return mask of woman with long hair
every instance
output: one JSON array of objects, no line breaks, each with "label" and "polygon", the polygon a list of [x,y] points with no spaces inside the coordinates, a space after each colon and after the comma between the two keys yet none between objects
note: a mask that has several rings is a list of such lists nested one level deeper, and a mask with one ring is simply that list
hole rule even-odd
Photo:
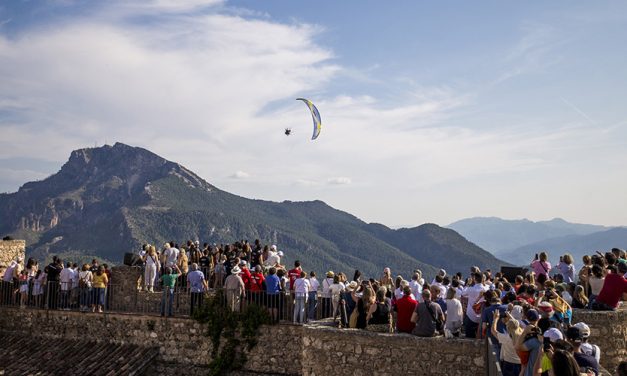
[{"label": "woman with long hair", "polygon": [[579,376],[581,372],[580,368],[571,352],[565,350],[557,349],[553,353],[550,357],[552,366],[552,374],[555,376]]},{"label": "woman with long hair", "polygon": [[376,298],[374,304],[371,305],[368,311],[367,318],[368,325],[366,329],[370,331],[381,332],[387,333],[392,332],[392,326],[391,311],[386,298],[386,287],[380,287],[376,293]]},{"label": "woman with long hair", "polygon": [[145,274],[144,278],[145,284],[145,291],[150,292],[154,292],[154,285],[159,271],[161,266],[156,252],[156,248],[152,245],[150,245],[147,252],[145,262]]},{"label": "woman with long hair", "polygon": [[571,303],[572,308],[576,308],[581,309],[585,308],[588,306],[589,300],[587,296],[586,297],[585,288],[581,285],[577,285],[575,288],[574,293],[572,299],[572,305]]},{"label": "woman with long hair", "polygon": [[603,286],[605,279],[603,268],[598,264],[594,264],[591,269],[592,275],[590,275],[588,280],[590,287],[591,292],[589,299],[590,303],[593,303],[596,297],[600,292]]},{"label": "woman with long hair", "polygon": [[84,264],[79,274],[79,282],[80,296],[79,298],[80,310],[84,312],[87,311],[88,307],[92,301],[92,291],[91,293],[92,288],[93,276],[89,264]]}]

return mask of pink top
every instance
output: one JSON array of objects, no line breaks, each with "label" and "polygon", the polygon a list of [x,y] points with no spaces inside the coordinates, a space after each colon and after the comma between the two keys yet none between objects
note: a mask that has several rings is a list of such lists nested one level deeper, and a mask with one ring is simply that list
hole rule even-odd
[{"label": "pink top", "polygon": [[548,275],[552,267],[551,266],[550,262],[547,261],[533,260],[530,265],[536,275],[542,274],[546,274],[548,278]]}]

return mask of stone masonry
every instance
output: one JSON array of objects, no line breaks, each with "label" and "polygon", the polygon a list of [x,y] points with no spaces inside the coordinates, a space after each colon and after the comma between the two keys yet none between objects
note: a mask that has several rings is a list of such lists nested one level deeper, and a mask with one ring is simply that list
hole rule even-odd
[{"label": "stone masonry", "polygon": [[25,257],[25,247],[26,245],[24,240],[0,240],[0,265],[5,267],[9,265],[11,261],[16,259],[18,256]]},{"label": "stone masonry", "polygon": [[[326,375],[332,373],[338,375],[399,375],[420,370],[417,374],[434,375],[483,375],[485,371],[482,343],[477,341],[420,338],[409,335],[393,335],[372,333],[353,329],[341,331],[333,328],[286,325],[261,327],[257,346],[250,352],[244,370],[277,375]],[[118,314],[98,314],[60,311],[26,310],[2,307],[0,311],[0,333],[20,334],[46,338],[89,338],[117,344],[129,344],[160,348],[156,368],[165,375],[188,368],[199,371],[208,364],[212,345],[210,339],[203,334],[203,326],[190,319]],[[407,356],[407,349],[416,349],[411,356]],[[168,367],[162,364],[176,365]]]}]

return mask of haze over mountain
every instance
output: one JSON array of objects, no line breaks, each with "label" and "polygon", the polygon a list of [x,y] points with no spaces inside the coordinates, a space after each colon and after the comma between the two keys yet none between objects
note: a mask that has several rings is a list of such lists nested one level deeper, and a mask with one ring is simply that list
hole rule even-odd
[{"label": "haze over mountain", "polygon": [[582,263],[582,256],[587,254],[589,255],[593,254],[597,251],[604,253],[616,247],[625,249],[627,246],[627,228],[621,227],[617,227],[609,230],[597,232],[586,235],[570,235],[562,237],[547,239],[520,247],[510,251],[502,253],[500,257],[512,263],[519,265],[526,265],[531,261],[535,253],[542,251],[547,251],[550,257],[549,262],[554,263],[559,260],[559,256],[565,253],[569,253],[574,256],[575,264],[578,268]]},{"label": "haze over mountain", "polygon": [[446,226],[457,231],[472,242],[494,254],[499,255],[525,245],[548,239],[572,235],[585,235],[610,229],[610,227],[595,225],[571,223],[559,218],[555,218],[551,220],[534,222],[527,219],[515,220],[508,220],[495,217],[474,217],[460,220]]},{"label": "haze over mountain", "polygon": [[117,262],[121,262],[124,252],[137,250],[143,242],[160,245],[167,240],[184,241],[189,239],[226,244],[238,240],[259,238],[265,243],[277,244],[286,254],[284,262],[289,265],[296,259],[300,259],[307,270],[314,269],[320,273],[329,269],[351,273],[357,268],[371,276],[379,276],[383,267],[388,266],[396,273],[407,275],[415,268],[420,268],[428,275],[433,275],[436,269],[442,267],[449,271],[466,270],[472,265],[497,268],[503,263],[487,252],[468,241],[454,231],[430,223],[410,229],[392,230],[382,225],[365,223],[352,215],[335,209],[320,201],[296,202],[273,202],[243,198],[218,189],[181,165],[166,160],[147,150],[118,143],[112,146],[75,150],[59,172],[41,181],[26,183],[15,193],[0,195],[0,233],[27,240],[27,252],[40,258],[61,252],[68,257],[80,255],[93,255]]},{"label": "haze over mountain", "polygon": [[599,225],[571,223],[559,218],[555,218],[551,220],[534,222],[526,219],[518,220],[509,220],[493,217],[475,217],[461,220],[446,226],[457,231],[469,240],[489,251],[498,257],[513,264],[522,265],[528,264],[535,254],[541,251],[548,251],[551,257],[551,262],[558,260],[559,256],[567,252],[574,255],[576,264],[580,264],[581,256],[599,251],[606,251],[614,247],[627,247],[627,229],[622,227],[613,228]]}]

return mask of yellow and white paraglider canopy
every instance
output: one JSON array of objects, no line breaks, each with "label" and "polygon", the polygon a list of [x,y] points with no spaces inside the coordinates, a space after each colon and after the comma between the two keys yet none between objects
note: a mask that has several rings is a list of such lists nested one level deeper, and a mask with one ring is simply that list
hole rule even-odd
[{"label": "yellow and white paraglider canopy", "polygon": [[315,105],[309,100],[304,98],[298,98],[295,100],[299,100],[302,101],[307,105],[310,110],[312,116],[313,122],[313,127],[314,125],[313,131],[312,140],[314,140],[319,136],[321,129],[321,117],[319,112]]}]

